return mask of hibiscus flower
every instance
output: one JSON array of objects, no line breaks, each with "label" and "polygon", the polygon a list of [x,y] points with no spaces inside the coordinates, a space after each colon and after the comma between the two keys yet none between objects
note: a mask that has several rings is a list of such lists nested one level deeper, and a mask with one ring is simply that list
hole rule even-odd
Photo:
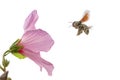
[{"label": "hibiscus flower", "polygon": [[12,45],[10,48],[10,52],[17,57],[21,59],[25,58],[26,57],[30,58],[33,61],[39,66],[41,71],[42,71],[42,67],[44,67],[48,73],[48,75],[52,75],[52,72],[54,68],[53,64],[45,60],[41,57],[40,52],[42,51],[46,52],[50,50],[50,49],[54,43],[54,41],[51,37],[47,32],[40,29],[36,29],[35,26],[35,24],[38,18],[37,11],[35,10],[33,11],[32,11],[28,17],[26,19],[24,25],[24,33],[21,39],[16,40]]}]

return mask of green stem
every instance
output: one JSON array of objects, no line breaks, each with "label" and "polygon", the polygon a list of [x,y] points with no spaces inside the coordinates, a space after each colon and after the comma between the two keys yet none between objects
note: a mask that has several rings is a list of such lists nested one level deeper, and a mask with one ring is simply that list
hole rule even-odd
[{"label": "green stem", "polygon": [[4,69],[0,64],[0,68],[3,72],[4,70]]},{"label": "green stem", "polygon": [[[2,57],[2,61],[6,60],[5,59],[5,55],[6,57],[10,52],[10,50],[6,50],[8,51],[5,51]],[[4,73],[6,71],[6,67],[4,66],[2,67],[1,65],[0,68]]]},{"label": "green stem", "polygon": [[8,50],[4,52],[3,57],[7,56],[10,52],[10,50]]},{"label": "green stem", "polygon": [[[6,76],[6,79],[3,80],[9,80],[8,75],[8,73],[6,74],[5,73],[8,72],[7,70],[6,72],[6,68],[9,64],[9,61],[6,59],[5,58],[10,52],[10,50],[7,50],[7,52],[6,50],[2,56],[2,65],[0,65],[0,69],[3,71],[5,75],[1,75],[0,80],[1,80],[1,77],[5,77]],[[10,78],[10,80],[11,80],[11,79]]]}]

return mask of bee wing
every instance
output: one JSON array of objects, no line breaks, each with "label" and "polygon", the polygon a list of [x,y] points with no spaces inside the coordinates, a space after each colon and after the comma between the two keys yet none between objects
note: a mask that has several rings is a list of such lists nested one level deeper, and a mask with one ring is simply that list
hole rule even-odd
[{"label": "bee wing", "polygon": [[87,9],[87,12],[86,10],[82,19],[79,21],[83,22],[87,21],[89,18],[89,11]]}]

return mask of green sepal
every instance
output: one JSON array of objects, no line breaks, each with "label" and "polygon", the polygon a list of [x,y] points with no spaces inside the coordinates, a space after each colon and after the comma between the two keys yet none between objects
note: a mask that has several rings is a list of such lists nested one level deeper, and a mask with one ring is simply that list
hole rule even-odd
[{"label": "green sepal", "polygon": [[17,39],[10,47],[10,49],[9,49],[11,53],[13,53],[17,52],[24,47],[17,44],[20,42],[20,39]]},{"label": "green sepal", "polygon": [[24,59],[26,57],[20,53],[19,54],[19,50],[20,50],[24,47],[19,45],[18,45],[20,41],[20,39],[17,39],[10,47],[10,49],[9,49],[12,54],[16,57],[20,59]]},{"label": "green sepal", "polygon": [[15,55],[14,56],[20,59],[23,59],[27,57],[18,52],[16,52],[11,54]]},{"label": "green sepal", "polygon": [[4,58],[3,57],[2,64],[5,68],[6,67],[8,66],[10,62],[6,59]]},{"label": "green sepal", "polygon": [[20,41],[20,39],[17,39],[10,47],[10,49],[14,46],[18,44]]},{"label": "green sepal", "polygon": [[10,49],[11,53],[13,53],[20,52],[18,51],[24,47],[16,45],[14,46]]}]

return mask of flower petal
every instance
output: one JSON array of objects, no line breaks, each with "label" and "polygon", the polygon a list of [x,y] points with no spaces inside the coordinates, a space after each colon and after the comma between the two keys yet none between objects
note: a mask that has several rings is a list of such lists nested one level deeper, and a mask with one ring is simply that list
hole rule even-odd
[{"label": "flower petal", "polygon": [[35,28],[35,24],[38,18],[37,11],[35,10],[33,11],[32,11],[26,19],[24,25],[24,30],[25,32],[29,30],[34,30]]},{"label": "flower petal", "polygon": [[26,48],[33,51],[33,52],[37,52],[44,51],[46,52],[50,50],[50,49],[54,43],[54,42],[50,35],[46,32],[40,29],[36,29],[38,30],[34,30],[28,31],[25,33],[24,34],[22,37],[21,41],[20,42],[21,45],[25,47],[23,48]]},{"label": "flower petal", "polygon": [[53,64],[41,58],[39,52],[36,52],[36,53],[28,49],[24,49],[26,48],[22,49],[22,54],[28,57],[32,60],[37,64],[40,66],[41,71],[42,71],[42,67],[43,67],[47,70],[48,74],[48,75],[52,75],[52,72],[54,68]]}]

